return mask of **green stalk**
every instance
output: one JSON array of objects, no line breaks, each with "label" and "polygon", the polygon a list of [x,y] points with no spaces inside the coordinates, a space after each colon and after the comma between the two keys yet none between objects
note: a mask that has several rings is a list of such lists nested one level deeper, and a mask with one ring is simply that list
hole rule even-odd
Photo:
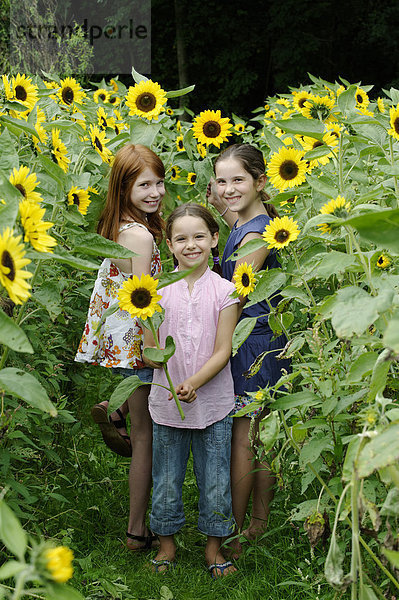
[{"label": "green stalk", "polygon": [[[178,398],[174,387],[170,377],[169,372],[165,363],[163,363],[162,366],[164,371],[170,387],[169,389],[174,399],[181,418],[183,421],[185,418],[185,416]],[[157,348],[161,350],[156,330],[153,323],[151,317],[148,317],[148,319],[150,326]]]},{"label": "green stalk", "polygon": [[[389,137],[390,158],[391,166],[394,167],[395,165],[393,150],[393,142],[392,137],[390,134]],[[398,181],[397,176],[393,175],[395,191],[398,206],[399,208],[399,196]]]},{"label": "green stalk", "polygon": [[354,234],[353,229],[349,226],[344,226],[348,233],[351,241],[356,250],[364,270],[367,280],[368,284],[373,295],[378,295],[373,285],[371,275],[370,268],[365,259],[363,253],[356,237]]}]

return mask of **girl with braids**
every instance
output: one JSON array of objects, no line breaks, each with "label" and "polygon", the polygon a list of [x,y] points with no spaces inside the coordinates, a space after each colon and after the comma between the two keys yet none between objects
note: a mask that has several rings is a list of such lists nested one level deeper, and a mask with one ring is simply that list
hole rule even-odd
[{"label": "girl with braids", "polygon": [[[160,215],[161,202],[165,193],[164,183],[165,171],[162,161],[151,149],[141,145],[127,144],[116,153],[110,175],[107,199],[98,227],[98,233],[107,239],[113,240],[136,254],[130,259],[105,259],[99,269],[90,302],[88,315],[83,334],[75,360],[79,362],[87,362],[115,369],[125,377],[136,375],[145,383],[151,383],[153,371],[144,364],[142,355],[143,333],[140,323],[127,312],[119,309],[105,319],[99,329],[98,325],[105,310],[118,302],[118,290],[130,276],[146,274],[156,277],[161,271],[160,254],[155,241],[161,241],[164,225]],[[151,488],[151,458],[152,424],[148,409],[149,385],[139,387],[123,405],[107,418],[108,401],[104,400],[93,406],[91,412],[93,420],[99,427],[105,442],[114,452],[124,456],[132,456],[129,475],[130,509],[126,546],[132,551],[147,550],[159,543],[147,526],[145,520]],[[131,425],[130,436],[127,435],[125,418],[129,412]]]},{"label": "girl with braids", "polygon": [[[172,335],[176,345],[175,354],[168,360],[168,368],[180,400],[186,402],[185,419],[182,420],[169,392],[162,387],[152,385],[149,400],[150,413],[153,421],[153,489],[150,528],[159,536],[160,544],[157,556],[152,561],[153,571],[165,571],[174,563],[176,549],[174,535],[185,523],[182,499],[182,490],[190,448],[193,454],[194,469],[199,490],[199,528],[207,537],[205,558],[212,577],[226,576],[236,570],[230,561],[226,561],[221,551],[222,538],[231,535],[234,530],[231,502],[230,465],[232,419],[229,415],[234,405],[233,383],[229,362],[232,346],[232,336],[237,320],[238,299],[231,297],[235,285],[209,269],[208,262],[211,251],[218,271],[218,224],[207,209],[197,204],[185,204],[176,208],[169,217],[166,227],[167,244],[174,257],[178,270],[195,269],[184,278],[160,290],[163,298],[159,301],[165,310],[165,319],[159,329],[159,342],[164,347],[167,335]],[[155,369],[153,383],[168,386],[166,376],[158,363],[146,362]],[[155,340],[145,331],[145,346],[155,346]]]},{"label": "girl with braids", "polygon": [[[254,271],[279,267],[276,253],[267,249],[266,245],[239,260],[227,260],[236,250],[251,240],[261,238],[267,224],[278,214],[274,206],[268,203],[269,197],[263,189],[266,183],[265,164],[261,151],[248,144],[235,144],[226,148],[217,158],[214,164],[215,182],[208,187],[209,202],[213,204],[231,229],[222,257],[222,271],[225,278],[232,280],[239,266],[243,263],[251,264]],[[230,542],[234,557],[238,557],[241,551],[238,533],[242,533],[250,541],[265,532],[275,480],[267,464],[261,462],[257,454],[259,422],[268,410],[260,408],[233,420],[231,472],[233,511],[237,526],[236,535]],[[281,368],[289,369],[289,360],[277,361],[276,356],[285,346],[286,340],[283,335],[273,340],[273,333],[268,324],[269,305],[266,300],[246,308],[246,297],[240,297],[240,320],[247,317],[257,317],[256,326],[231,361],[237,412],[254,400],[247,393],[275,384],[282,374]],[[264,352],[268,352],[265,357],[258,372],[248,379],[244,375],[256,359]],[[243,532],[244,521],[252,492],[252,513],[249,525]],[[280,298],[274,297],[270,303],[277,304]]]}]

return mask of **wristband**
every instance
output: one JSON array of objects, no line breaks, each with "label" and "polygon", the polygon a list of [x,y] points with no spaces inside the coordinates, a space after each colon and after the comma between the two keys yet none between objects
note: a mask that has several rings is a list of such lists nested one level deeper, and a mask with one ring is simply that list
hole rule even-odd
[{"label": "wristband", "polygon": [[222,217],[225,215],[229,208],[227,206],[224,211],[221,213],[220,214],[221,218]]}]

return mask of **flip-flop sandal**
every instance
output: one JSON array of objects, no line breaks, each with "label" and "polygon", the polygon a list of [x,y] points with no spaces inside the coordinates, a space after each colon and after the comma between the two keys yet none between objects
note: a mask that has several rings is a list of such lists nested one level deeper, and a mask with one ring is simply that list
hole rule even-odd
[{"label": "flip-flop sandal", "polygon": [[104,442],[111,450],[120,455],[126,457],[130,457],[132,454],[130,439],[127,435],[123,435],[119,433],[118,428],[126,426],[126,422],[120,410],[116,411],[120,417],[120,420],[112,421],[108,416],[106,407],[101,404],[96,404],[91,410],[91,414],[94,422],[99,426]]},{"label": "flip-flop sandal", "polygon": [[[134,535],[126,531],[127,540],[126,545],[129,550],[133,552],[137,552],[149,550],[159,546],[159,543],[155,544],[153,542],[159,542],[159,537],[150,530],[149,531],[149,536],[144,536]],[[140,546],[129,546],[129,539],[144,543]]]},{"label": "flip-flop sandal", "polygon": [[[234,565],[231,561],[227,561],[223,563],[214,563],[208,566],[208,569],[210,572],[212,579],[217,579],[224,576],[223,574],[224,574],[225,569],[229,568],[230,567]],[[220,575],[216,573],[212,572],[215,570],[219,570],[221,571]]]},{"label": "flip-flop sandal", "polygon": [[[155,574],[156,573],[165,573],[176,566],[176,562],[170,561],[166,559],[163,560],[151,559],[150,562],[153,566]],[[160,567],[166,567],[164,570],[160,571]]]}]

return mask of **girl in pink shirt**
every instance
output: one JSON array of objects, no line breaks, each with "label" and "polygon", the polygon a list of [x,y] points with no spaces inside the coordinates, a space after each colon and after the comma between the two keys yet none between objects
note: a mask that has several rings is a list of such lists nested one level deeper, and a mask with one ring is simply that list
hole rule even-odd
[{"label": "girl in pink shirt", "polygon": [[[208,210],[197,204],[186,204],[176,208],[169,217],[166,228],[167,244],[175,259],[178,270],[186,270],[196,266],[195,270],[183,279],[161,290],[165,319],[159,329],[159,340],[163,347],[167,335],[173,335],[177,350],[168,362],[168,368],[180,400],[185,402],[183,421],[167,389],[152,385],[149,400],[149,408],[153,423],[153,491],[150,527],[160,538],[160,546],[156,557],[152,562],[155,571],[165,571],[173,564],[176,550],[174,535],[185,523],[182,499],[182,489],[191,445],[195,472],[199,491],[199,529],[207,535],[205,556],[211,575],[216,577],[232,573],[236,569],[221,553],[222,538],[231,535],[234,527],[231,504],[230,475],[230,450],[232,419],[229,415],[234,405],[234,388],[229,363],[232,345],[232,335],[236,324],[238,300],[231,297],[234,285],[209,269],[208,261],[211,251],[218,270],[218,224]],[[168,386],[165,375],[159,364],[147,361],[150,366],[155,367],[153,383]],[[144,346],[154,346],[154,341],[146,331]]]}]

